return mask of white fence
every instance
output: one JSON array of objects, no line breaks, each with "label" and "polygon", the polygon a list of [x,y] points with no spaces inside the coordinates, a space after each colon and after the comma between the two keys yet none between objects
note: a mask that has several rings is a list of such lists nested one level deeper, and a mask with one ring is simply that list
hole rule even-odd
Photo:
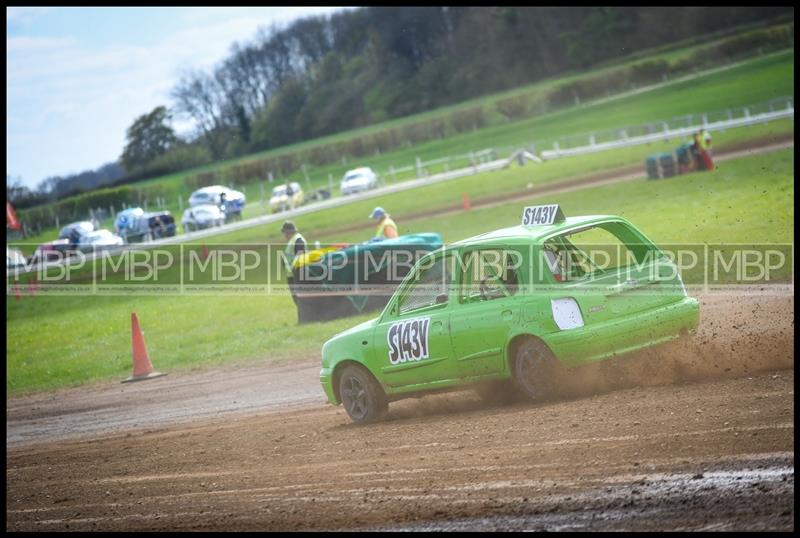
[{"label": "white fence", "polygon": [[[762,106],[770,110],[753,114],[750,106],[734,110],[729,108],[726,112],[727,118],[716,121],[708,122],[708,115],[696,116],[688,116],[690,125],[683,127],[672,128],[667,122],[661,122],[661,130],[652,129],[652,124],[643,126],[654,131],[637,136],[630,136],[629,130],[623,129],[615,131],[617,139],[598,143],[598,134],[584,135],[588,143],[582,146],[562,148],[557,140],[551,150],[545,150],[541,152],[541,157],[546,160],[571,156],[581,155],[651,143],[664,140],[678,139],[690,136],[701,128],[710,131],[722,131],[733,128],[755,125],[785,118],[793,118],[794,114],[793,102],[791,98],[771,101]],[[692,124],[691,118],[701,119],[699,124]],[[570,137],[569,141],[574,141],[576,137]]]}]

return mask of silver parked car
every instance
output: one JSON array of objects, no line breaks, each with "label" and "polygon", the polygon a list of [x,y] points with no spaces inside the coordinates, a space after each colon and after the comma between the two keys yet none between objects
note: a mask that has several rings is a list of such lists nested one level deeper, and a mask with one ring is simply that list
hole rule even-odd
[{"label": "silver parked car", "polygon": [[203,229],[215,226],[220,226],[226,222],[226,215],[218,206],[211,204],[205,204],[192,207],[185,210],[182,218],[182,222],[185,232]]},{"label": "silver parked car", "polygon": [[123,245],[124,241],[122,237],[105,229],[101,229],[96,231],[88,232],[82,236],[77,247],[81,252],[91,252],[94,250],[100,250],[106,248]]},{"label": "silver parked car", "polygon": [[371,168],[367,167],[360,167],[346,172],[342,179],[340,187],[342,195],[352,194],[373,189],[378,187],[378,181],[377,176]]},{"label": "silver parked car", "polygon": [[225,211],[227,217],[235,216],[240,217],[246,201],[245,195],[241,192],[219,185],[215,185],[201,188],[192,193],[188,201],[190,207],[213,204]]}]

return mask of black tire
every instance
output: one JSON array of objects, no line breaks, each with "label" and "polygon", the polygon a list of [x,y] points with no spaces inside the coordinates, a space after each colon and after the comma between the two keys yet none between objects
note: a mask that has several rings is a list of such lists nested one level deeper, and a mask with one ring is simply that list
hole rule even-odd
[{"label": "black tire", "polygon": [[545,400],[554,396],[554,385],[558,369],[557,360],[549,349],[541,341],[533,339],[527,339],[518,346],[514,357],[513,372],[514,381],[517,385],[528,398],[537,401]]},{"label": "black tire", "polygon": [[494,406],[503,406],[510,405],[518,399],[519,395],[519,390],[513,380],[498,380],[480,383],[475,386],[475,390],[480,397],[486,404]]},{"label": "black tire", "polygon": [[381,420],[388,409],[388,401],[382,388],[376,380],[363,368],[352,365],[345,367],[339,379],[339,393],[343,406],[353,422],[360,424],[375,422]]}]

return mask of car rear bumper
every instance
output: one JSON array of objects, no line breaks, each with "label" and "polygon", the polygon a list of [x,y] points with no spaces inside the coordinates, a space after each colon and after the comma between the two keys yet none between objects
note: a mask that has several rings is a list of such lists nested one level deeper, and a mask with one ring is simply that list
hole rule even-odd
[{"label": "car rear bumper", "polygon": [[593,327],[561,331],[546,336],[544,340],[559,360],[567,366],[574,366],[630,352],[675,339],[682,334],[695,332],[699,324],[699,303],[695,298],[685,297],[679,301],[648,311],[634,314]]}]

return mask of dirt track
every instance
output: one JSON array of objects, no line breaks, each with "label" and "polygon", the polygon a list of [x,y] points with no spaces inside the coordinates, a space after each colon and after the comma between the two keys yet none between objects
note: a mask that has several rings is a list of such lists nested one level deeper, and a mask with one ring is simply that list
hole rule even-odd
[{"label": "dirt track", "polygon": [[707,296],[701,298],[702,328],[691,341],[580,369],[563,381],[561,401],[490,408],[469,391],[393,403],[386,423],[353,427],[342,409],[323,404],[314,360],[295,365],[243,367],[232,372],[173,375],[144,383],[11,399],[7,413],[7,530],[143,530],[147,529],[260,530],[337,529],[646,529],[794,529],[794,305],[792,296],[753,297]]}]

